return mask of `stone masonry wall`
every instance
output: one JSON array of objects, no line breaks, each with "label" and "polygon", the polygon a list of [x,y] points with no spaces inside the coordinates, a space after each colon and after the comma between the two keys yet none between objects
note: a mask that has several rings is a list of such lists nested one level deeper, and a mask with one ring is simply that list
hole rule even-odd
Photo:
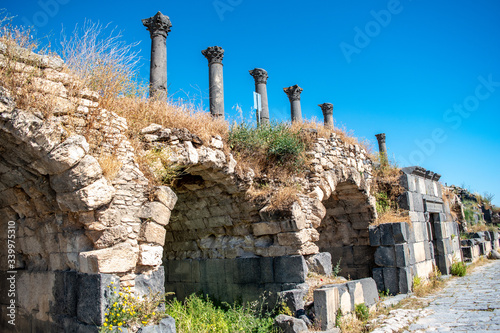
[{"label": "stone masonry wall", "polygon": [[[63,70],[64,65],[61,59],[34,54],[27,50],[0,44],[0,66],[13,75],[29,76],[34,94],[52,98],[52,115],[47,117],[37,110],[25,110],[17,108],[17,103],[7,89],[0,87],[0,208],[1,239],[0,266],[3,276],[7,270],[18,272],[16,304],[19,322],[23,322],[26,330],[59,331],[71,326],[99,325],[104,311],[104,284],[117,279],[124,286],[133,286],[159,268],[162,261],[164,229],[176,200],[175,194],[168,188],[156,188],[156,201],[149,202],[147,190],[148,182],[134,161],[134,150],[124,134],[127,126],[125,119],[99,107],[97,94],[87,90],[73,90],[76,79]],[[117,174],[111,181],[105,178],[98,159],[103,154],[113,155],[120,167]],[[8,266],[6,244],[8,221],[16,222],[15,262]],[[6,318],[6,299],[1,299],[2,319]],[[99,142],[88,142],[85,137],[99,138]],[[2,291],[6,282],[2,277]],[[67,306],[66,311],[57,311]],[[88,286],[83,290],[78,286]]]}]

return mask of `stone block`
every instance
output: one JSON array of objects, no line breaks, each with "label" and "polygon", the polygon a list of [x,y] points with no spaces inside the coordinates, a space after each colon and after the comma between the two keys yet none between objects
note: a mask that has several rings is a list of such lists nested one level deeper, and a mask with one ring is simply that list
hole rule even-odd
[{"label": "stone block", "polygon": [[416,263],[421,262],[426,260],[426,256],[425,247],[427,246],[428,242],[420,242],[412,244],[414,256],[415,256],[415,261]]},{"label": "stone block", "polygon": [[375,264],[382,267],[395,267],[396,265],[396,259],[395,254],[394,247],[390,246],[379,246],[375,252]]},{"label": "stone block", "polygon": [[141,208],[137,216],[138,217],[144,220],[153,221],[162,226],[168,225],[170,218],[171,214],[171,210],[166,206],[160,202],[146,202]]},{"label": "stone block", "polygon": [[307,262],[308,270],[315,273],[325,275],[330,275],[332,272],[332,260],[330,252],[322,252],[317,254],[313,255],[307,257],[306,262]]},{"label": "stone block", "polygon": [[78,292],[77,317],[79,321],[87,324],[99,326],[103,324],[105,310],[108,304],[108,301],[114,289],[109,286],[119,286],[119,279],[116,275],[102,274],[78,274]]},{"label": "stone block", "polygon": [[383,224],[379,225],[379,229],[381,233],[381,245],[386,246],[395,245],[394,236],[392,225],[391,223],[385,223],[387,224]]},{"label": "stone block", "polygon": [[261,277],[260,278],[260,283],[273,283],[274,281],[274,259],[270,257],[261,257],[263,258],[259,258],[260,266]]},{"label": "stone block", "polygon": [[337,287],[339,296],[339,307],[342,312],[343,313],[348,314],[346,313],[351,313],[354,309],[353,298],[346,283],[342,284],[334,285]]},{"label": "stone block", "polygon": [[50,175],[59,174],[69,169],[75,165],[86,155],[89,150],[89,145],[83,136],[77,135],[73,135],[57,146],[47,155],[40,159],[34,162],[31,166],[44,175],[48,174]]},{"label": "stone block", "polygon": [[413,278],[411,272],[411,268],[407,267],[409,268],[400,268],[398,269],[399,277],[399,293],[404,294],[411,292],[412,288]]},{"label": "stone block", "polygon": [[155,190],[154,192],[156,200],[157,200],[166,206],[168,209],[173,210],[178,199],[177,195],[174,192],[170,187],[164,186],[158,186]]},{"label": "stone block", "polygon": [[259,223],[253,223],[252,226],[253,232],[255,236],[270,235],[272,235],[277,234],[281,232],[281,228],[280,224],[273,222],[263,222]]},{"label": "stone block", "polygon": [[167,316],[167,317],[161,320],[159,324],[160,331],[158,332],[161,333],[176,333],[176,330],[175,319],[170,316]]},{"label": "stone block", "polygon": [[354,280],[356,281],[347,282],[346,284],[349,294],[351,298],[351,303],[353,307],[358,304],[364,303],[364,298],[363,287],[359,280]]},{"label": "stone block", "polygon": [[335,326],[337,311],[340,307],[339,300],[339,295],[337,287],[322,287],[314,290],[314,307],[317,320],[321,323],[321,330],[328,330],[334,328]]},{"label": "stone block", "polygon": [[384,284],[384,286],[385,290],[389,290],[389,294],[395,295],[399,293],[399,273],[397,268],[383,268]]},{"label": "stone block", "polygon": [[78,273],[73,271],[59,271],[55,273],[55,277],[54,290],[53,290],[55,301],[52,307],[52,311],[57,314],[72,317],[76,317],[77,313],[77,306],[78,284]]},{"label": "stone block", "polygon": [[163,226],[158,224],[154,222],[147,222],[142,224],[140,234],[140,240],[147,243],[154,243],[162,246],[165,244],[165,240],[166,230]]},{"label": "stone block", "polygon": [[135,291],[136,295],[142,296],[147,295],[152,295],[158,293],[161,295],[165,293],[165,271],[163,266],[161,266],[150,274],[141,273],[135,277]]},{"label": "stone block", "polygon": [[281,314],[277,316],[274,320],[274,325],[280,332],[289,333],[298,333],[307,332],[308,330],[306,323],[303,320]]},{"label": "stone block", "polygon": [[400,178],[400,184],[408,191],[412,192],[416,192],[417,190],[415,176],[410,174],[403,174]]},{"label": "stone block", "polygon": [[193,260],[189,259],[184,260],[171,260],[165,261],[166,268],[167,274],[167,283],[179,282],[183,282],[187,283],[194,282],[192,275],[193,271],[192,268],[192,264]]},{"label": "stone block", "polygon": [[376,246],[380,246],[381,244],[381,232],[378,226],[369,226],[369,235],[370,245],[375,247]]},{"label": "stone block", "polygon": [[379,297],[378,290],[376,282],[373,278],[365,278],[358,280],[362,287],[363,293],[364,302],[368,307],[375,304],[379,301]]},{"label": "stone block", "polygon": [[163,247],[161,246],[152,246],[145,244],[141,244],[140,247],[139,260],[139,264],[146,266],[156,266],[161,265],[162,261],[163,251]]},{"label": "stone block", "polygon": [[236,284],[240,284],[261,283],[261,273],[260,258],[239,258],[235,259],[236,265],[236,272],[233,282]]},{"label": "stone block", "polygon": [[84,273],[124,273],[135,269],[138,257],[138,251],[132,247],[129,243],[121,243],[110,248],[79,253],[79,259],[80,271]]},{"label": "stone block", "polygon": [[395,244],[400,244],[408,242],[409,236],[409,227],[407,223],[405,222],[401,222],[399,223],[392,223],[392,227],[394,240]]},{"label": "stone block", "polygon": [[301,283],[305,282],[308,271],[306,262],[303,256],[285,256],[274,258],[274,281],[278,283]]},{"label": "stone block", "polygon": [[383,268],[374,268],[373,271],[373,278],[377,286],[377,289],[381,291],[385,291],[385,287],[383,273]]},{"label": "stone block", "polygon": [[278,296],[281,301],[285,303],[292,312],[295,316],[299,310],[303,310],[305,303],[304,299],[308,292],[308,290],[302,289],[294,289],[278,292]]},{"label": "stone block", "polygon": [[200,281],[202,284],[207,283],[212,283],[216,284],[222,282],[224,277],[226,273],[225,268],[225,260],[221,259],[209,259],[205,260],[200,260],[200,277],[201,277]]},{"label": "stone block", "polygon": [[421,194],[411,193],[411,197],[413,201],[413,206],[412,204],[413,211],[419,212],[423,212],[425,211],[424,206],[424,202],[423,197]]},{"label": "stone block", "polygon": [[56,198],[59,207],[64,211],[77,212],[90,211],[98,208],[111,202],[115,194],[115,189],[107,183],[106,178],[102,178],[85,187],[73,192],[63,193],[57,193]]},{"label": "stone block", "polygon": [[399,245],[395,245],[396,265],[396,267],[406,267],[410,265],[411,263],[410,255],[408,245],[406,244],[397,244]]},{"label": "stone block", "polygon": [[103,176],[101,167],[96,159],[90,155],[86,155],[78,164],[62,173],[50,176],[50,185],[55,192],[73,192],[89,185],[101,178]]}]

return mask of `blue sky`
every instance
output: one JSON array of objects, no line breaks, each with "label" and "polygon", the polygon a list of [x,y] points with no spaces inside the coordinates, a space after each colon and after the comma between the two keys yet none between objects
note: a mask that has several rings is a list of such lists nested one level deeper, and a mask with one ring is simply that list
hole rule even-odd
[{"label": "blue sky", "polygon": [[224,69],[226,117],[237,119],[236,104],[241,107],[246,118],[251,116],[253,79],[247,72],[257,66],[269,72],[268,91],[271,118],[283,121],[290,120],[289,102],[282,88],[297,84],[302,87],[302,110],[304,118],[323,120],[318,104],[329,102],[334,104],[334,116],[336,123],[371,141],[377,150],[375,133],[386,132],[389,153],[401,166],[418,165],[443,175],[442,181],[449,184],[464,185],[480,193],[489,192],[495,194],[494,203],[500,206],[500,61],[500,19],[500,2],[489,0],[446,0],[442,1],[418,0],[336,0],[284,1],[244,0],[120,1],[35,0],[13,1],[0,0],[0,6],[16,17],[14,24],[31,24],[36,28],[38,38],[48,34],[55,47],[63,25],[69,31],[86,19],[116,26],[130,43],[140,41],[141,74],[146,81],[149,76],[150,38],[140,20],[152,16],[158,11],[170,17],[173,26],[167,40],[169,93],[178,98],[191,99],[208,107],[208,62],[201,54],[201,50],[217,44],[225,49]]}]

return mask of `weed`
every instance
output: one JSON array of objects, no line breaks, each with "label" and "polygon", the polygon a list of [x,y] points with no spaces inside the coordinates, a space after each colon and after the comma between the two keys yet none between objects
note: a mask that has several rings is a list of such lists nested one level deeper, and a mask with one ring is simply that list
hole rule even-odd
[{"label": "weed", "polygon": [[362,303],[355,306],[355,313],[357,318],[362,321],[365,322],[368,320],[369,316],[369,310],[365,303]]},{"label": "weed", "polygon": [[341,271],[342,271],[341,266],[340,268],[342,258],[339,258],[339,259],[334,268],[333,269],[332,275],[335,277],[338,277]]}]

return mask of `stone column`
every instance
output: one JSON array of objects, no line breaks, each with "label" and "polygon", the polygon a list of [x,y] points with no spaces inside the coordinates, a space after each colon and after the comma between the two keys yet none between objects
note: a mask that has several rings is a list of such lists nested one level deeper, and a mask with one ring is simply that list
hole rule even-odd
[{"label": "stone column", "polygon": [[150,73],[150,97],[166,98],[167,92],[167,57],[166,38],[171,29],[172,25],[169,17],[164,15],[159,11],[155,16],[142,20],[143,25],[147,27],[152,41],[151,48]]},{"label": "stone column", "polygon": [[325,103],[318,105],[321,107],[324,117],[324,126],[327,127],[332,128],[334,127],[333,116],[333,104],[329,103]]},{"label": "stone column", "polygon": [[386,134],[384,133],[380,133],[382,134],[376,134],[376,137],[378,141],[379,149],[380,160],[381,164],[387,164],[388,160],[387,156],[386,139]]},{"label": "stone column", "polygon": [[303,89],[298,86],[299,85],[295,85],[287,88],[284,88],[284,92],[287,94],[291,104],[291,116],[292,122],[297,121],[302,121],[301,111],[300,96],[303,90]]},{"label": "stone column", "polygon": [[220,46],[209,47],[201,53],[208,59],[209,63],[209,90],[210,108],[210,112],[213,117],[224,118],[224,100],[223,77],[223,66],[222,62],[224,55],[224,50]]},{"label": "stone column", "polygon": [[268,96],[267,95],[267,82],[268,76],[267,72],[263,69],[259,68],[254,69],[249,71],[254,78],[255,82],[255,88],[256,92],[260,94],[261,96],[262,109],[260,115],[260,124],[269,124],[270,120],[269,119]]}]

